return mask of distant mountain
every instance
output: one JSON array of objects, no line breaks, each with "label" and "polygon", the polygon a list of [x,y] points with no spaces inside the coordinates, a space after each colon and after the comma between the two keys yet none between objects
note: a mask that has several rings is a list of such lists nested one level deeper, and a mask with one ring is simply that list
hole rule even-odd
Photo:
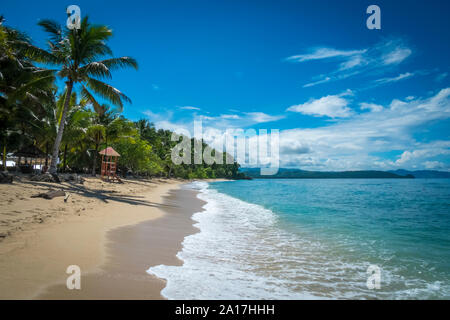
[{"label": "distant mountain", "polygon": [[260,175],[260,168],[242,168],[239,170],[247,176],[252,178],[273,179],[373,179],[377,178],[396,179],[414,178],[414,176],[409,174],[397,174],[392,172],[378,171],[351,171],[333,172],[311,171],[307,171],[296,169],[280,168],[277,174],[273,175]]},{"label": "distant mountain", "polygon": [[426,170],[410,171],[402,169],[397,169],[399,170],[388,171],[390,172],[399,175],[403,176],[410,175],[414,176],[416,178],[421,179],[425,179],[446,178],[450,178],[450,172],[437,171],[433,170]]}]

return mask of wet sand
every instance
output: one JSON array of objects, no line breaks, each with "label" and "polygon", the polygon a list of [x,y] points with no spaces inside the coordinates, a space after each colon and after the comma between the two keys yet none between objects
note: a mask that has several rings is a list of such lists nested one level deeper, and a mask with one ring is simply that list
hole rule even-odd
[{"label": "wet sand", "polygon": [[65,283],[61,283],[48,287],[35,298],[41,299],[163,299],[160,293],[165,285],[165,281],[147,273],[146,270],[151,267],[162,264],[169,265],[179,265],[183,264],[175,255],[181,250],[184,237],[198,231],[193,225],[192,214],[201,211],[204,202],[197,198],[195,191],[182,188],[170,190],[168,195],[164,197],[163,205],[159,207],[165,213],[157,218],[134,225],[121,227],[107,232],[105,250],[107,256],[104,263],[94,272],[82,275],[81,280],[81,290],[68,290]]}]

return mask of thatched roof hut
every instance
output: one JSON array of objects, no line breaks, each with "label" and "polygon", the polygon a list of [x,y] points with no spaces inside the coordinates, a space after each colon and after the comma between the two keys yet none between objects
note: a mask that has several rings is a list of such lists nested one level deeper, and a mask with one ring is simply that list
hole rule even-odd
[{"label": "thatched roof hut", "polygon": [[25,147],[13,153],[13,156],[17,157],[34,158],[44,158],[48,155],[42,151],[34,145],[30,145],[30,146]]}]

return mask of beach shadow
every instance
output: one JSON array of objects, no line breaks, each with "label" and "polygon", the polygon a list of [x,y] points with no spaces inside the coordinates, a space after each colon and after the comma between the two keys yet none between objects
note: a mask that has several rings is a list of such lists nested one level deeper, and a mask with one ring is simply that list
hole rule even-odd
[{"label": "beach shadow", "polygon": [[69,193],[73,193],[85,197],[98,199],[106,203],[113,201],[130,204],[131,205],[139,205],[153,207],[166,207],[170,206],[170,205],[143,200],[145,198],[142,196],[121,194],[114,190],[110,190],[94,189],[96,188],[89,189],[82,185],[76,184],[71,182],[67,182],[59,184],[48,182],[26,181],[24,178],[21,182],[26,186],[27,184],[31,188],[34,186],[46,187],[50,189],[55,189],[62,190]]}]

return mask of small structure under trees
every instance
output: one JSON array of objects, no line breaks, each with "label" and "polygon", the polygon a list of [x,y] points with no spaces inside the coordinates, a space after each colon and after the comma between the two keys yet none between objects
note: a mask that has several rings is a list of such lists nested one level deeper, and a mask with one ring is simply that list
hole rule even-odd
[{"label": "small structure under trees", "polygon": [[[38,165],[40,170],[44,171],[47,169],[42,165],[43,160],[47,159],[49,156],[34,145],[29,145],[13,153],[14,157],[18,158],[16,164],[19,168],[22,173],[32,173],[35,169]],[[22,163],[22,159],[26,159],[24,163]]]},{"label": "small structure under trees", "polygon": [[102,150],[98,153],[102,156],[101,167],[101,179],[103,180],[112,181],[117,180],[118,182],[122,182],[120,178],[117,175],[116,170],[117,172],[117,166],[118,158],[121,155],[117,152],[111,147],[108,147],[103,150]]}]

